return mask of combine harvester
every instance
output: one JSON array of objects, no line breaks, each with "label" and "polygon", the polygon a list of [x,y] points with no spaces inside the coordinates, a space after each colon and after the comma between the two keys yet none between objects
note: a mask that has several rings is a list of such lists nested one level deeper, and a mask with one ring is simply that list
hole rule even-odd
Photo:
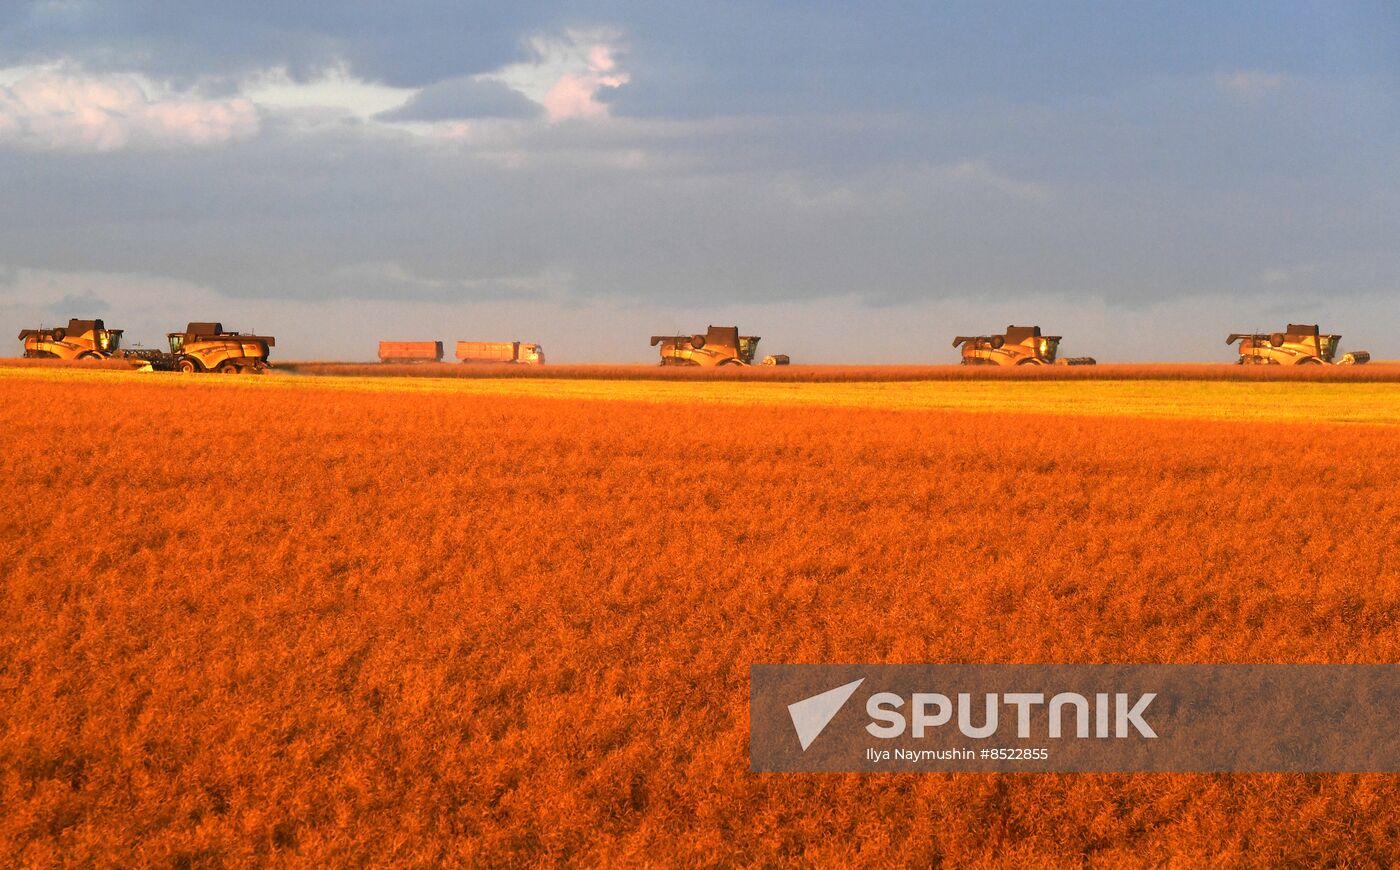
[{"label": "combine harvester", "polygon": [[18,338],[23,342],[24,358],[72,360],[95,360],[108,359],[119,352],[123,330],[107,329],[101,319],[84,320],[70,319],[67,327],[25,329],[20,332]]},{"label": "combine harvester", "polygon": [[[661,366],[689,366],[712,367],[753,365],[760,336],[740,336],[737,326],[721,327],[710,325],[706,334],[671,336],[651,336],[650,345],[659,348]],[[787,354],[776,354],[763,357],[762,365],[786,365],[791,362]]]},{"label": "combine harvester", "polygon": [[215,372],[225,374],[261,374],[271,367],[268,359],[276,338],[228,331],[219,322],[190,322],[184,332],[167,333],[169,351],[136,348],[124,350],[118,355],[139,369],[147,371],[173,371],[185,373]]},{"label": "combine harvester", "polygon": [[186,332],[168,333],[169,352],[153,349],[120,347],[123,330],[107,329],[101,319],[85,320],[71,319],[66,328],[23,329],[18,336],[24,341],[24,357],[69,360],[91,360],[114,359],[126,361],[135,369],[190,372],[216,371],[221,373],[262,372],[268,367],[269,348],[275,344],[274,338],[225,331],[220,323],[189,323]]},{"label": "combine harvester", "polygon": [[961,364],[968,365],[1024,366],[1063,365],[1094,365],[1097,361],[1091,357],[1056,358],[1062,336],[1043,336],[1039,326],[1008,326],[1005,334],[985,336],[956,336],[952,346],[962,348]]},{"label": "combine harvester", "polygon": [[1335,334],[1322,335],[1317,324],[1289,324],[1286,331],[1269,334],[1231,334],[1227,339],[1227,346],[1239,341],[1239,356],[1237,363],[1243,365],[1360,365],[1371,361],[1370,353],[1363,350],[1348,353],[1335,360],[1342,336]]},{"label": "combine harvester", "polygon": [[141,357],[151,360],[153,368],[164,370],[172,369],[183,373],[214,372],[229,374],[247,373],[262,374],[269,366],[270,347],[275,346],[275,337],[226,331],[219,322],[190,322],[185,332],[168,333],[170,353],[148,352],[154,355]]},{"label": "combine harvester", "polygon": [[439,341],[426,341],[406,342],[380,341],[378,349],[380,363],[441,363],[444,355],[443,343]]},{"label": "combine harvester", "polygon": [[501,363],[531,365],[543,365],[545,361],[545,353],[540,344],[515,341],[503,342],[485,342],[457,341],[455,356],[464,364]]}]

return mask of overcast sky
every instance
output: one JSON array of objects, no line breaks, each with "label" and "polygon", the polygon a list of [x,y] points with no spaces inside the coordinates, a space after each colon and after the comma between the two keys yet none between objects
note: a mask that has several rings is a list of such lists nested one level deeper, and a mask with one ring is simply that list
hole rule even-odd
[{"label": "overcast sky", "polygon": [[734,322],[799,362],[955,362],[951,337],[1033,322],[1065,337],[1066,352],[1109,360],[1231,359],[1225,335],[1317,320],[1352,348],[1400,359],[1400,5],[1390,1],[1301,3],[910,3],[426,2],[290,3],[283,0],[11,0],[0,5],[0,319],[8,341],[20,328],[97,315],[150,345],[191,319],[277,335],[280,358],[371,359],[381,339],[517,339],[543,342],[552,361],[651,361],[647,336]]}]

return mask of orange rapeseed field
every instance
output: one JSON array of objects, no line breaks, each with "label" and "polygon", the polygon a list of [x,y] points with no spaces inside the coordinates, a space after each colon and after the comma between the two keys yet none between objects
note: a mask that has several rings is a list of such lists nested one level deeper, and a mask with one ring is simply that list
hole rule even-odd
[{"label": "orange rapeseed field", "polygon": [[770,662],[1397,662],[1400,651],[1400,427],[921,410],[616,401],[326,388],[309,378],[249,382],[104,373],[103,378],[0,378],[0,446],[7,509],[0,517],[0,849],[14,863],[211,865],[293,860],[315,863],[783,863],[1226,862],[1391,864],[1400,859],[1400,779],[1384,775],[751,774],[747,768],[749,665]]}]

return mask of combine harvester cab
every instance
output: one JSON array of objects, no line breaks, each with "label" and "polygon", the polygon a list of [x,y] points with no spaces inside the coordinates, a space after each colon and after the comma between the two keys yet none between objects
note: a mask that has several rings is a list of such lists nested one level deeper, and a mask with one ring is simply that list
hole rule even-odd
[{"label": "combine harvester cab", "polygon": [[269,366],[270,347],[275,346],[275,337],[239,333],[225,330],[219,322],[190,322],[184,332],[168,333],[168,339],[170,348],[169,367],[184,373],[215,372],[227,374],[248,373],[262,374]]},{"label": "combine harvester cab", "polygon": [[83,320],[71,318],[66,327],[23,329],[17,337],[23,342],[25,358],[72,360],[97,360],[110,358],[119,351],[123,330],[107,329],[101,319]]},{"label": "combine harvester cab", "polygon": [[476,364],[499,363],[530,365],[544,365],[545,355],[541,345],[534,343],[516,341],[500,342],[487,342],[457,341],[455,354],[458,360],[465,364]]},{"label": "combine harvester cab", "polygon": [[984,336],[956,336],[953,342],[953,347],[961,347],[962,365],[1033,366],[1054,365],[1094,365],[1097,361],[1091,357],[1056,358],[1062,337],[1043,335],[1039,326],[1013,326],[1008,326],[1005,334]]},{"label": "combine harvester cab", "polygon": [[379,359],[381,363],[441,363],[444,355],[443,343],[439,341],[412,341],[406,342],[380,341],[378,347]]},{"label": "combine harvester cab", "polygon": [[1289,324],[1286,331],[1269,334],[1231,334],[1227,339],[1227,346],[1239,341],[1239,365],[1360,365],[1370,361],[1370,353],[1364,350],[1351,352],[1336,358],[1342,335],[1321,333],[1317,324]]},{"label": "combine harvester cab", "polygon": [[[661,366],[691,366],[708,367],[753,365],[760,336],[741,336],[737,326],[721,327],[710,325],[706,333],[687,336],[651,336],[650,345],[659,348]],[[772,355],[763,360],[764,365],[776,365],[789,364],[786,355]]]}]

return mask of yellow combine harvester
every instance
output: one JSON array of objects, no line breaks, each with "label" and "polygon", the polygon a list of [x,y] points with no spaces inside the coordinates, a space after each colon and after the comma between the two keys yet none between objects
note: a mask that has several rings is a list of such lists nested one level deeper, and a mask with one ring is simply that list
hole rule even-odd
[{"label": "yellow combine harvester", "polygon": [[1336,360],[1342,335],[1321,333],[1317,324],[1289,324],[1286,331],[1269,334],[1231,334],[1227,339],[1227,346],[1239,341],[1239,365],[1360,365],[1370,361],[1370,353],[1363,350],[1348,353]]},{"label": "yellow combine harvester", "polygon": [[123,330],[107,329],[101,319],[84,320],[70,319],[66,328],[60,327],[21,330],[18,337],[24,344],[24,357],[69,360],[108,359],[119,350]]},{"label": "yellow combine harvester", "polygon": [[651,346],[660,348],[661,366],[698,366],[707,367],[752,365],[760,336],[740,336],[737,326],[721,327],[710,325],[706,333],[687,336],[652,336],[650,342]]},{"label": "yellow combine harvester", "polygon": [[275,338],[225,331],[221,323],[189,323],[185,332],[168,333],[169,352],[156,349],[121,348],[122,330],[107,329],[101,319],[85,320],[71,319],[66,327],[27,329],[20,332],[25,357],[70,360],[121,359],[138,369],[190,372],[214,371],[222,373],[263,372],[268,366],[269,348],[275,345]]},{"label": "yellow combine harvester", "polygon": [[984,336],[956,336],[952,346],[962,348],[962,365],[1024,366],[1029,365],[1094,365],[1097,361],[1091,357],[1057,358],[1058,346],[1063,337],[1043,335],[1039,326],[1008,326],[1005,334]]},{"label": "yellow combine harvester", "polygon": [[275,345],[275,338],[227,331],[217,322],[190,322],[185,332],[168,333],[170,355],[162,355],[157,368],[169,367],[180,372],[191,373],[208,371],[228,374],[247,373],[262,374],[269,365],[270,348]]}]

